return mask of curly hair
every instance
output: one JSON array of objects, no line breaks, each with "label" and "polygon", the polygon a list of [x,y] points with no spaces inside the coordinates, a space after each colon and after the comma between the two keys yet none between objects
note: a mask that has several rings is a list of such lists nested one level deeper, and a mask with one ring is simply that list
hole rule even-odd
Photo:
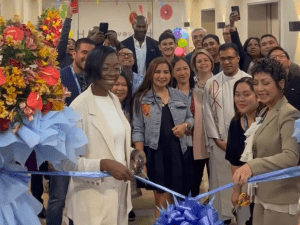
[{"label": "curly hair", "polygon": [[251,70],[251,74],[254,79],[254,77],[255,74],[264,73],[270,74],[270,75],[275,82],[278,89],[281,90],[282,90],[279,84],[280,80],[284,80],[284,85],[283,92],[284,90],[286,85],[287,75],[286,71],[285,71],[280,63],[273,59],[266,58],[262,58],[256,63],[254,65]]}]

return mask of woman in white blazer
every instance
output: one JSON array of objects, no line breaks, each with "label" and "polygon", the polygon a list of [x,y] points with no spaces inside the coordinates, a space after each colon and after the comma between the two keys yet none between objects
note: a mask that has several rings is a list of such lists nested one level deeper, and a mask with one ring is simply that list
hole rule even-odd
[{"label": "woman in white blazer", "polygon": [[136,150],[132,152],[131,143],[131,135],[130,126],[123,112],[118,98],[109,91],[117,80],[120,73],[120,65],[116,54],[114,50],[108,47],[103,46],[90,52],[87,58],[85,68],[88,78],[93,81],[89,88],[75,99],[70,106],[81,115],[82,119],[80,125],[87,135],[89,142],[85,147],[84,155],[79,158],[77,165],[75,165],[69,161],[64,162],[63,166],[63,170],[74,171],[108,171],[113,177],[99,179],[81,178],[71,178],[66,201],[67,215],[70,220],[70,224],[79,225],[123,225],[128,223],[128,214],[132,207],[131,202],[130,185],[129,181],[133,178],[132,172],[129,170],[130,166],[130,157],[135,158],[137,154],[143,154]]}]

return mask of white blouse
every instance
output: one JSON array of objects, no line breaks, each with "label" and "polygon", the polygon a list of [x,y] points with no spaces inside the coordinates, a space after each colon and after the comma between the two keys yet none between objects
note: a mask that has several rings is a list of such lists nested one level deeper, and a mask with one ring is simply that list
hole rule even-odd
[{"label": "white blouse", "polygon": [[113,134],[114,145],[114,149],[116,157],[116,161],[117,161],[125,165],[126,165],[125,154],[125,128],[122,121],[121,117],[120,117],[111,97],[109,95],[107,96],[96,96],[94,95],[95,100],[97,105],[104,115],[111,129],[111,133]]}]

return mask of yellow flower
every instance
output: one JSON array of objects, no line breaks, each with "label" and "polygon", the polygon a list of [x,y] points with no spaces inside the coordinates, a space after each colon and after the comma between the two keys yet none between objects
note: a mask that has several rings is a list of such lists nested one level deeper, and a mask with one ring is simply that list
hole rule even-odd
[{"label": "yellow flower", "polygon": [[55,95],[62,95],[63,93],[63,92],[62,88],[59,88],[55,93]]},{"label": "yellow flower", "polygon": [[8,116],[9,114],[9,113],[4,106],[1,106],[0,109],[0,118],[4,118]]},{"label": "yellow flower", "polygon": [[19,15],[14,15],[13,20],[16,20],[14,21],[19,22],[20,20],[20,19]]},{"label": "yellow flower", "polygon": [[25,86],[25,85],[24,81],[22,77],[17,75],[18,76],[12,75],[7,75],[6,77],[6,81],[4,85],[3,86],[4,88],[8,88],[8,84],[10,86],[12,86],[20,88],[24,88]]},{"label": "yellow flower", "polygon": [[44,31],[48,29],[48,26],[47,25],[43,25],[42,30],[43,28],[43,32]]},{"label": "yellow flower", "polygon": [[9,105],[14,105],[16,103],[16,99],[17,95],[18,94],[14,93],[9,95],[4,95],[4,96],[6,99],[6,104]]},{"label": "yellow flower", "polygon": [[46,20],[50,20],[50,19],[49,15],[46,19]]},{"label": "yellow flower", "polygon": [[9,95],[13,94],[16,90],[16,88],[11,86],[12,87],[7,88],[6,90]]},{"label": "yellow flower", "polygon": [[39,50],[38,54],[41,58],[45,58],[49,56],[50,54],[49,47],[43,46],[45,47],[43,47]]},{"label": "yellow flower", "polygon": [[62,102],[56,101],[51,102],[53,103],[53,107],[52,107],[54,111],[59,111],[64,109],[64,104]]},{"label": "yellow flower", "polygon": [[5,24],[5,21],[3,17],[1,15],[0,20],[0,24],[1,26]]},{"label": "yellow flower", "polygon": [[12,74],[19,75],[20,75],[20,71],[17,67],[13,67],[12,72]]},{"label": "yellow flower", "polygon": [[29,20],[26,25],[26,27],[32,31],[34,30],[34,26],[33,25]]},{"label": "yellow flower", "polygon": [[43,60],[41,60],[43,66],[47,66],[48,64],[48,62],[46,62]]},{"label": "yellow flower", "polygon": [[15,41],[14,41],[12,36],[11,35],[7,35],[5,38],[6,44],[9,46],[13,46]]}]

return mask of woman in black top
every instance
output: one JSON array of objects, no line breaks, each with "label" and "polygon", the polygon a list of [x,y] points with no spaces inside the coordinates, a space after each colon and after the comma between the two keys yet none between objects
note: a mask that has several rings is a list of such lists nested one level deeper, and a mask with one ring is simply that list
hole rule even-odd
[{"label": "woman in black top", "polygon": [[[253,79],[248,77],[244,77],[237,81],[234,86],[234,106],[236,114],[232,120],[229,128],[227,145],[226,154],[225,158],[231,163],[232,167],[232,174],[241,166],[246,162],[239,161],[244,150],[246,137],[244,135],[245,131],[249,128],[254,121],[256,116],[256,114],[261,107],[259,107],[259,103],[253,88]],[[241,186],[234,186],[232,196],[231,198],[233,206],[237,206],[239,197],[241,193]],[[253,224],[249,222],[245,224]]]},{"label": "woman in black top", "polygon": [[230,20],[230,28],[231,42],[236,44],[238,46],[239,50],[240,61],[239,62],[240,69],[249,74],[251,74],[251,69],[256,61],[263,57],[261,53],[260,46],[260,39],[256,37],[250,37],[245,41],[244,46],[242,44],[240,40],[239,34],[236,27],[235,28],[234,23],[240,19],[238,15],[231,13],[229,18]]}]

